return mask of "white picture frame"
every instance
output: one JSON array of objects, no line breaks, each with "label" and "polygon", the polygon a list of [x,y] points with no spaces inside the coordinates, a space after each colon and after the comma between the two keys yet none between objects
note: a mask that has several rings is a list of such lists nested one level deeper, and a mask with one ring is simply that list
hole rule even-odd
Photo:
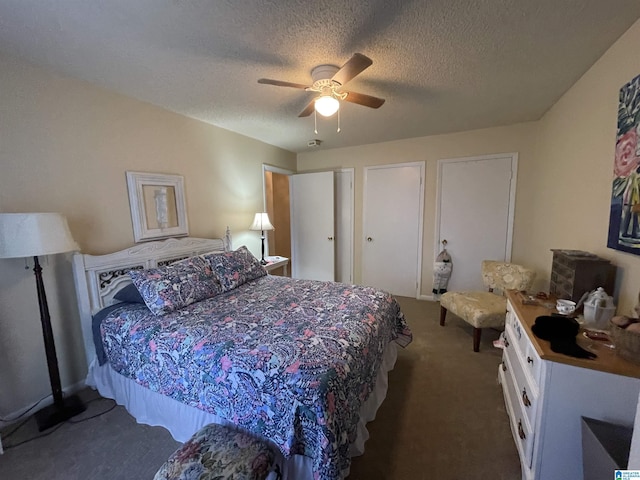
[{"label": "white picture frame", "polygon": [[127,171],[126,176],[134,237],[136,243],[169,237],[188,236],[188,226],[184,188],[184,178],[179,175],[175,175]]}]

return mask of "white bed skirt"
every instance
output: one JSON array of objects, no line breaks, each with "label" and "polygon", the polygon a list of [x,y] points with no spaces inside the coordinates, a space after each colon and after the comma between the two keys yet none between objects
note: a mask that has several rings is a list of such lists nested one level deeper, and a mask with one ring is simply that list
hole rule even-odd
[{"label": "white bed skirt", "polygon": [[[107,364],[100,367],[95,359],[89,369],[86,384],[96,389],[104,397],[114,399],[118,404],[123,405],[138,423],[165,427],[177,442],[185,442],[198,430],[210,423],[224,424],[229,422],[215,415],[181,403],[169,397],[156,393],[117,373]],[[397,356],[397,343],[391,342],[386,348],[383,360],[377,376],[375,388],[361,409],[356,441],[350,447],[350,456],[357,456],[364,453],[364,445],[369,436],[366,423],[373,420],[379,407],[386,396],[388,385],[388,372],[393,369]],[[313,480],[312,459],[301,455],[295,455],[287,459],[282,456],[278,459],[283,475],[283,480]],[[344,477],[349,474],[346,470]]]}]

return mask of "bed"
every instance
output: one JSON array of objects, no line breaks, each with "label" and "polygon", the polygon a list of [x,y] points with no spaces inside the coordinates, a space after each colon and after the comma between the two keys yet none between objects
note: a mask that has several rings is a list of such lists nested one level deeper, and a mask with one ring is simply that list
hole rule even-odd
[{"label": "bed", "polygon": [[[268,439],[281,453],[279,461],[284,478],[338,480],[348,475],[351,456],[362,454],[367,436],[366,423],[372,420],[387,391],[387,373],[394,367],[398,346],[405,347],[412,339],[397,302],[388,293],[371,288],[330,282],[307,281],[266,275],[250,253],[241,268],[257,274],[245,276],[232,261],[240,257],[242,248],[232,251],[229,232],[223,239],[180,238],[142,244],[111,254],[97,256],[75,254],[74,269],[88,369],[87,384],[126,407],[138,422],[166,427],[177,441],[185,441],[206,423],[232,423]],[[203,294],[195,287],[190,304],[173,306],[167,311],[155,312],[154,304],[115,300],[133,280],[144,295],[144,279],[155,278],[151,273],[173,268],[168,265],[201,264],[203,258],[216,276],[223,291]]]}]

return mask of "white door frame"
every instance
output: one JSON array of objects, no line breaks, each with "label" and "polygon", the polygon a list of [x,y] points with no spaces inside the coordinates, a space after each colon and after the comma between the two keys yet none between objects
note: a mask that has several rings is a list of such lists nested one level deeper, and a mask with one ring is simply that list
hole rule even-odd
[{"label": "white door frame", "polygon": [[512,173],[510,187],[510,194],[508,216],[506,247],[506,260],[510,262],[512,252],[513,230],[515,208],[515,204],[517,177],[518,153],[516,152],[476,156],[442,159],[437,160],[436,210],[435,223],[434,250],[434,261],[442,249],[440,242],[440,227],[441,209],[442,187],[441,183],[442,179],[442,171],[444,163],[467,162],[492,159],[497,158],[511,158],[511,163]]},{"label": "white door frame", "polygon": [[425,161],[419,161],[417,162],[410,162],[368,166],[363,167],[364,173],[363,196],[362,233],[363,231],[361,251],[363,252],[366,247],[366,237],[365,239],[367,212],[367,179],[368,171],[376,169],[403,167],[419,167],[420,171],[419,211],[418,228],[418,238],[416,280],[416,285],[415,298],[420,299],[422,272],[422,259],[423,241],[424,219],[424,201],[425,185],[426,181],[425,176]]}]

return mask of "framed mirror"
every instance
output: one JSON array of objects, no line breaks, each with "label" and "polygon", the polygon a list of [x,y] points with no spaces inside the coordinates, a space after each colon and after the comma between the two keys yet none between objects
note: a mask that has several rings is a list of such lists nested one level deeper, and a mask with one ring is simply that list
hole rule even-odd
[{"label": "framed mirror", "polygon": [[167,237],[188,236],[188,226],[184,190],[184,178],[179,175],[173,175],[126,171],[126,175],[135,243]]}]

